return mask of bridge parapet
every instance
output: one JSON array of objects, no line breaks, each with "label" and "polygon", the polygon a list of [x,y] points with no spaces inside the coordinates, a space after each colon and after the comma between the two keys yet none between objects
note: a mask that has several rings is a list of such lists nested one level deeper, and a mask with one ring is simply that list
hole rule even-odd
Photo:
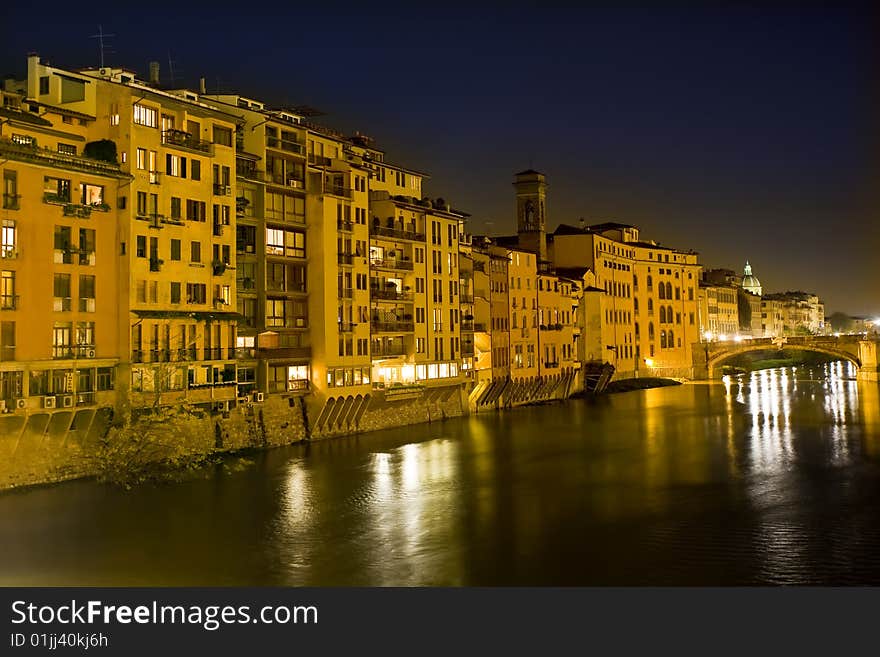
[{"label": "bridge parapet", "polygon": [[765,351],[774,347],[779,349],[792,348],[824,354],[843,360],[848,360],[857,366],[859,379],[875,381],[880,380],[878,372],[878,352],[880,352],[880,338],[854,335],[843,336],[800,336],[751,339],[738,342],[734,341],[699,343],[693,345],[694,371],[695,378],[717,378],[720,374],[720,367],[724,361],[741,354],[750,352]]}]

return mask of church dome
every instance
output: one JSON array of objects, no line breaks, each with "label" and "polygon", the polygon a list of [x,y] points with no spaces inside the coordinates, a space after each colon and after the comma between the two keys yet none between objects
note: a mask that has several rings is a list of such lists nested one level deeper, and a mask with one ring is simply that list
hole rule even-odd
[{"label": "church dome", "polygon": [[742,283],[742,288],[746,291],[758,296],[762,296],[762,287],[758,278],[753,275],[752,269],[748,261],[747,261],[744,268]]}]

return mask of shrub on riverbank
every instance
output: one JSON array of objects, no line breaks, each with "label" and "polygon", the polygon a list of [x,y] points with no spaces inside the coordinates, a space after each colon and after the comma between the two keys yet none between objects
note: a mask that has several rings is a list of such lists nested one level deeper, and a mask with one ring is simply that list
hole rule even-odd
[{"label": "shrub on riverbank", "polygon": [[186,406],[158,408],[136,420],[112,428],[99,444],[96,462],[96,473],[99,481],[121,485],[127,488],[140,483],[180,478],[189,472],[218,460],[214,425],[210,418]]}]

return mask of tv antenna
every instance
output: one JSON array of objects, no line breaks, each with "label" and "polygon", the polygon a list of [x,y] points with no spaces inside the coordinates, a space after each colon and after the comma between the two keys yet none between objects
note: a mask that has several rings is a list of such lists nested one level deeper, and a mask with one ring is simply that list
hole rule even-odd
[{"label": "tv antenna", "polygon": [[174,66],[175,62],[172,58],[171,53],[169,50],[168,54],[169,74],[170,83],[170,87],[174,88],[176,79]]},{"label": "tv antenna", "polygon": [[112,50],[106,45],[104,40],[116,36],[115,34],[111,34],[103,33],[102,26],[98,24],[98,34],[92,35],[88,38],[93,38],[98,40],[100,55],[100,67],[105,68],[105,52],[112,52]]}]

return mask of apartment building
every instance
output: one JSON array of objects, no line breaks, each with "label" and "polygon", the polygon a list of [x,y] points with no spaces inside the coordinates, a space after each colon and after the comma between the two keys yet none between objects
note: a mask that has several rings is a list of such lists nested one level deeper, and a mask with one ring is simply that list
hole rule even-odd
[{"label": "apartment building", "polygon": [[[3,435],[10,435],[24,427],[26,415],[46,409],[72,409],[76,414],[66,414],[65,427],[53,426],[53,430],[89,425],[92,415],[75,410],[81,407],[115,407],[118,369],[123,352],[118,327],[119,261],[117,255],[118,194],[125,193],[131,179],[116,162],[116,155],[90,140],[90,132],[98,119],[95,114],[56,106],[46,93],[41,100],[28,98],[24,84],[0,92],[0,155],[3,184],[0,255],[0,411],[9,415],[3,419]],[[48,422],[49,415],[39,415]]]},{"label": "apartment building", "polygon": [[89,139],[111,141],[117,150],[121,170],[132,178],[114,200],[117,217],[115,251],[119,258],[118,281],[119,338],[122,354],[117,387],[133,409],[186,402],[213,409],[229,409],[236,397],[236,330],[234,262],[234,140],[236,117],[200,102],[196,93],[162,91],[124,69],[107,68],[72,71],[44,65],[35,54],[28,59],[27,97],[97,117],[88,127]]}]

